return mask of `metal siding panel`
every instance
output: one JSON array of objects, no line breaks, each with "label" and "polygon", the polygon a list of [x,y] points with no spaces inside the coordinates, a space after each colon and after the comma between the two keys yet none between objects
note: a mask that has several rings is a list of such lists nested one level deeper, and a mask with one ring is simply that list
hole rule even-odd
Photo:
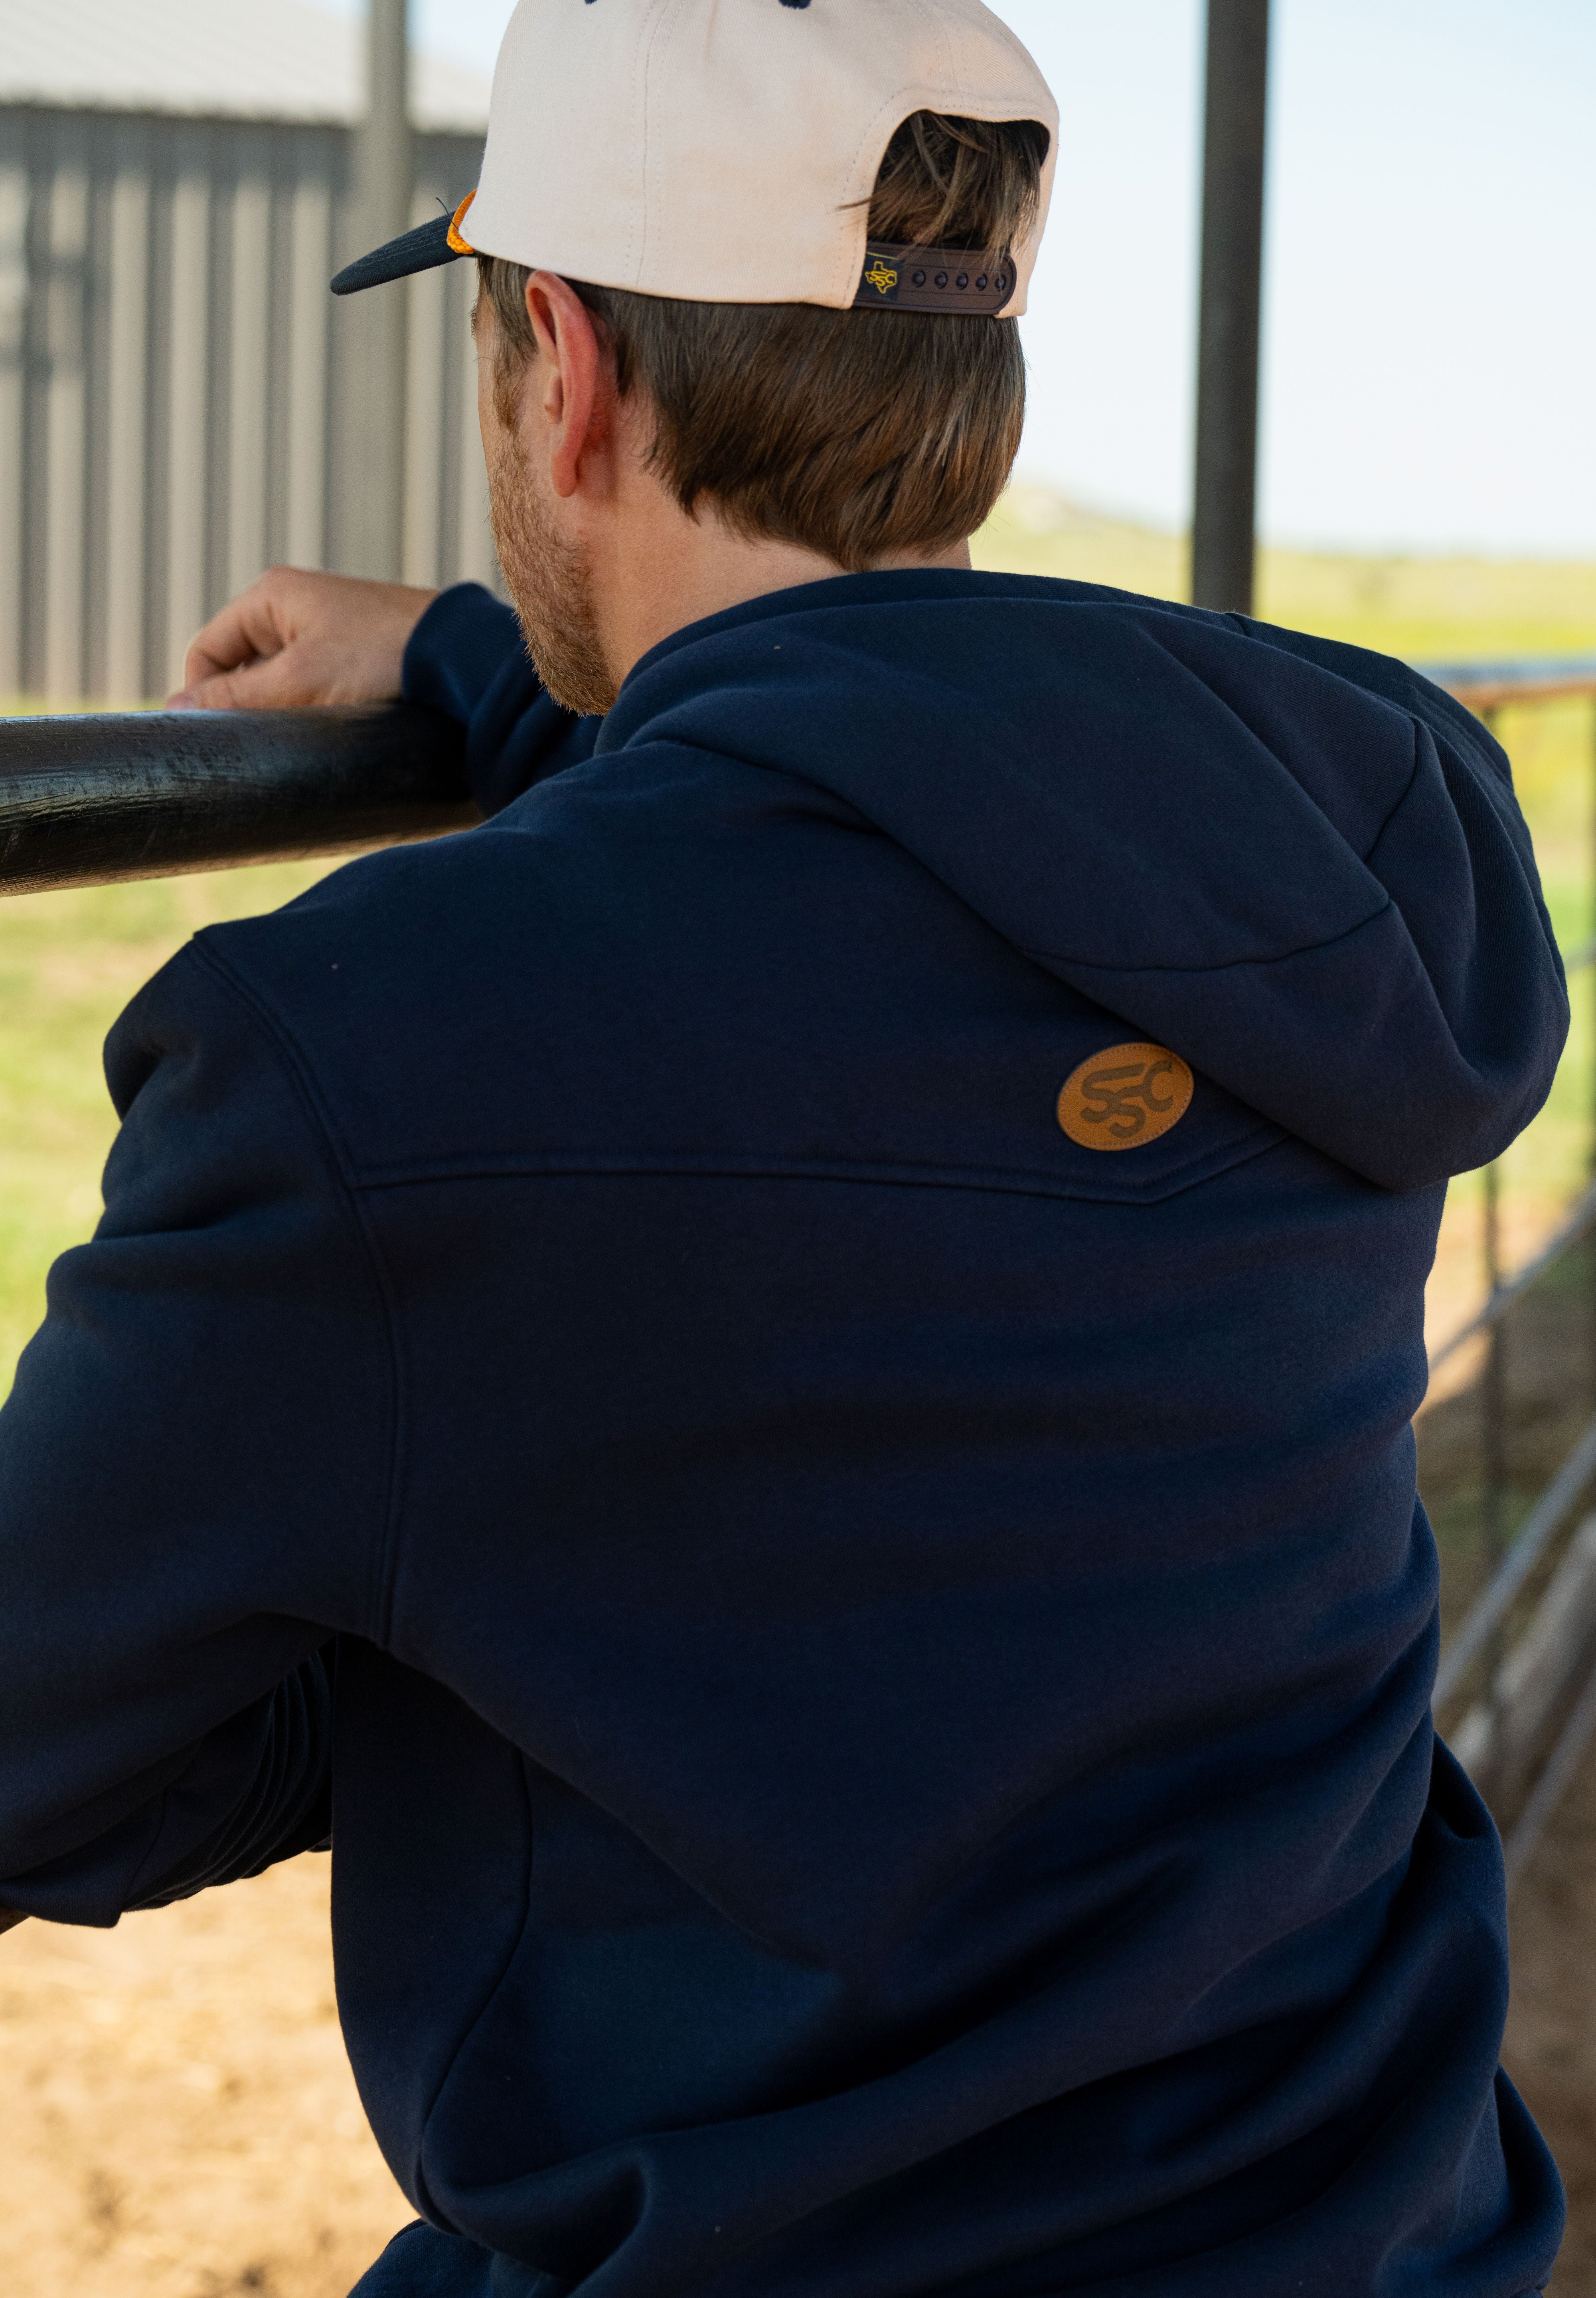
[{"label": "metal siding panel", "polygon": [[151,226],[149,289],[149,401],[146,428],[145,533],[145,686],[148,692],[162,695],[171,684],[169,638],[170,574],[170,508],[172,452],[170,403],[173,365],[173,226],[178,162],[174,123],[158,120],[151,125]]},{"label": "metal siding panel", "polygon": [[203,618],[208,620],[227,598],[229,477],[228,448],[231,426],[232,321],[235,302],[232,261],[232,223],[237,166],[237,129],[235,122],[213,122],[211,132],[212,198],[210,235],[208,417],[205,431],[203,490],[204,541]]},{"label": "metal siding panel", "polygon": [[287,298],[289,348],[286,469],[286,555],[291,563],[315,568],[326,565],[327,551],[327,448],[332,382],[328,351],[328,280],[331,275],[332,187],[328,139],[304,137],[296,140],[297,178],[293,188]]},{"label": "metal siding panel", "polygon": [[25,352],[29,276],[27,256],[29,183],[23,122],[14,114],[0,114],[0,698],[16,697],[23,687],[24,492]]},{"label": "metal siding panel", "polygon": [[[447,272],[439,269],[419,275],[409,283],[401,575],[406,583],[434,588],[442,582],[442,446],[448,316]],[[434,209],[424,192],[418,192],[411,211],[411,223],[422,223]]]},{"label": "metal siding panel", "polygon": [[110,231],[110,312],[104,695],[130,703],[148,692],[149,508],[147,496],[152,296],[150,138],[145,122],[118,121]]},{"label": "metal siding panel", "polygon": [[170,327],[169,350],[165,672],[174,684],[180,682],[186,645],[206,619],[206,451],[210,410],[211,222],[212,193],[208,138],[203,129],[184,126],[176,132],[176,174],[171,194]]},{"label": "metal siding panel", "polygon": [[270,198],[269,149],[261,132],[236,130],[239,174],[233,192],[229,264],[231,319],[228,351],[228,411],[226,587],[231,596],[252,583],[266,565],[269,328],[270,279]]},{"label": "metal siding panel", "polygon": [[280,564],[286,558],[287,447],[291,367],[289,335],[293,194],[298,162],[294,139],[290,135],[274,137],[269,226],[269,259],[268,303],[265,515],[265,563]]},{"label": "metal siding panel", "polygon": [[80,696],[88,697],[104,691],[107,611],[111,311],[111,249],[114,177],[115,121],[92,120],[87,126],[88,203],[88,249],[86,268],[85,324],[86,413],[84,652]]},{"label": "metal siding panel", "polygon": [[86,683],[86,539],[88,459],[87,416],[87,305],[89,235],[89,186],[86,127],[82,121],[62,122],[49,192],[47,311],[46,548],[45,578],[45,692],[49,698],[64,701],[81,698]]},{"label": "metal siding panel", "polygon": [[[457,578],[461,526],[461,473],[467,457],[480,457],[480,448],[462,402],[463,382],[459,350],[475,287],[475,266],[464,262],[420,276],[411,285],[405,580],[439,586]],[[480,173],[481,139],[436,134],[416,141],[418,190],[412,214],[418,223],[442,208],[451,211]]]},{"label": "metal siding panel", "polygon": [[[360,569],[370,525],[365,389],[371,348],[360,304],[335,306],[327,291],[331,271],[358,239],[348,130],[102,114],[0,106],[0,691],[45,690],[61,701],[88,694],[126,701],[161,691],[179,674],[187,642],[224,596],[252,578],[269,557]],[[403,524],[405,574],[427,584],[471,575],[501,588],[488,526],[466,314],[474,268],[463,264],[411,285]],[[480,165],[480,138],[434,134],[416,138],[419,216],[470,185]]]},{"label": "metal siding panel", "polygon": [[24,692],[39,696],[45,688],[45,588],[48,501],[46,442],[48,425],[49,185],[54,153],[54,120],[48,114],[21,114],[30,190],[27,223],[26,258],[29,289],[23,327],[21,464],[18,482],[22,499],[21,682]]},{"label": "metal siding panel", "polygon": [[[462,261],[439,275],[445,283],[437,349],[442,358],[443,385],[438,401],[437,476],[440,492],[438,583],[479,580],[504,595],[488,518],[486,485],[476,409],[476,368],[468,318],[476,286],[475,265]],[[429,191],[451,210],[479,177],[483,148],[480,137],[440,136],[426,139],[422,177]]]},{"label": "metal siding panel", "polygon": [[[406,400],[410,366],[407,341],[409,297],[403,289],[388,285],[361,296],[367,340],[360,444],[367,478],[360,495],[362,562],[368,573],[392,581],[402,573],[404,515],[408,491]],[[361,227],[368,245],[382,244],[405,229],[410,217],[418,158],[410,120],[407,0],[368,0],[366,29],[368,101],[356,145]]]},{"label": "metal siding panel", "polygon": [[[360,497],[366,465],[361,451],[361,413],[367,366],[367,335],[362,310],[369,298],[364,295],[335,300],[328,296],[325,308],[328,337],[329,385],[328,427],[329,451],[326,566],[345,573],[362,574]],[[361,252],[360,220],[352,177],[352,138],[343,138],[333,186],[331,227],[333,270]]]}]

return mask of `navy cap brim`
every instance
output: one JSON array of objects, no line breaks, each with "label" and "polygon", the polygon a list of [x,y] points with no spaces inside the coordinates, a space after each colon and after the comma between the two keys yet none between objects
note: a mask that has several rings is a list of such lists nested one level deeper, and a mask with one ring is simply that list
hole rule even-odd
[{"label": "navy cap brim", "polygon": [[453,218],[446,213],[418,226],[345,267],[331,280],[331,290],[336,295],[344,295],[459,260],[463,252],[450,241]]}]

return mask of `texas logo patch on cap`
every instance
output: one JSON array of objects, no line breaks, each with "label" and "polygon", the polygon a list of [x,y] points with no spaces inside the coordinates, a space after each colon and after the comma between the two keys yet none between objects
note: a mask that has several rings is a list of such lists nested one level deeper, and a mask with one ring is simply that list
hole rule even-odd
[{"label": "texas logo patch on cap", "polygon": [[1190,1066],[1168,1048],[1146,1042],[1112,1046],[1078,1066],[1066,1082],[1057,1102],[1057,1120],[1066,1135],[1079,1145],[1096,1151],[1126,1150],[1149,1145],[1170,1130],[1185,1116],[1194,1095],[1195,1080]]}]

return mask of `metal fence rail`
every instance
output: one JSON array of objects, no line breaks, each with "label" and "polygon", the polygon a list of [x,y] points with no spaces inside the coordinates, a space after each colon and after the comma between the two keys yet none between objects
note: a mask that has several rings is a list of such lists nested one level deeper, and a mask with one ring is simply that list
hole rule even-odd
[{"label": "metal fence rail", "polygon": [[[1588,1421],[1549,1484],[1509,1538],[1509,1314],[1596,1228],[1596,1177],[1585,1186],[1553,1234],[1524,1269],[1509,1277],[1502,1269],[1501,1168],[1499,1161],[1484,1174],[1484,1306],[1432,1354],[1431,1376],[1468,1342],[1483,1339],[1485,1352],[1480,1383],[1482,1455],[1481,1525],[1488,1576],[1443,1650],[1434,1699],[1438,1715],[1451,1707],[1471,1682],[1484,1677],[1476,1766],[1487,1790],[1509,1721],[1504,1707],[1509,1632],[1533,1582],[1596,1477],[1596,1415]],[[1513,1684],[1514,1694],[1554,1715],[1577,1695],[1508,1839],[1509,1883],[1521,1877],[1543,1829],[1596,1728],[1596,1616],[1547,1645],[1570,1680],[1551,1684]],[[1496,730],[1503,708],[1596,696],[1596,657],[1426,666],[1427,674]],[[1596,961],[1596,932],[1564,958],[1570,975],[1589,970]],[[1591,1161],[1596,1173],[1596,1111],[1593,1107]],[[1596,1087],[1596,1048],[1592,1045],[1592,1085]]]},{"label": "metal fence rail", "polygon": [[0,723],[0,896],[328,854],[437,835],[481,820],[469,791],[463,729],[438,713],[412,707],[29,717]]}]

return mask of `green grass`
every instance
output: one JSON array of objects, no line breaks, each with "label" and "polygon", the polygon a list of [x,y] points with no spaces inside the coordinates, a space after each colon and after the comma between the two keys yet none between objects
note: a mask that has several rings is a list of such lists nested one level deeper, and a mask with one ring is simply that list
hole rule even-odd
[{"label": "green grass", "polygon": [[[14,1357],[42,1313],[45,1270],[59,1251],[88,1234],[98,1213],[99,1176],[114,1124],[101,1075],[100,1042],[132,992],[201,924],[272,908],[312,881],[330,864],[290,865],[0,900],[0,1393],[8,1385]],[[1270,617],[1412,657],[1596,651],[1596,566],[1493,565],[1484,561],[1375,559],[1264,552],[1260,612]],[[1590,709],[1576,703],[1507,713],[1502,724],[1535,835],[1557,929],[1567,946],[1591,931],[1592,741]],[[1157,595],[1181,595],[1185,550],[1176,539],[1075,511],[1033,489],[1016,489],[978,541],[979,564],[1097,581]],[[1575,1037],[1548,1110],[1509,1155],[1509,1186],[1518,1201],[1550,1209],[1580,1185],[1586,1163],[1592,1090],[1591,991],[1588,981],[1578,988]],[[1466,1218],[1475,1181],[1460,1184],[1452,1219]]]},{"label": "green grass", "polygon": [[[1592,858],[1596,839],[1592,794],[1596,792],[1596,740],[1591,704],[1579,700],[1503,712],[1498,731],[1513,760],[1520,798],[1534,834],[1545,896],[1560,946],[1568,952],[1596,932],[1592,894]],[[1592,1042],[1596,1030],[1592,976],[1588,969],[1572,978],[1572,1022],[1568,1045],[1548,1106],[1504,1160],[1508,1195],[1530,1194],[1545,1199],[1570,1196],[1588,1178],[1596,1080]]]},{"label": "green grass", "polygon": [[37,894],[0,900],[0,1393],[8,1388],[15,1357],[43,1313],[45,1273],[59,1252],[90,1234],[100,1210],[99,1176],[116,1125],[101,1070],[100,1047],[111,1023],[138,987],[201,925],[275,907],[310,883],[328,865],[296,864],[110,887]]},{"label": "green grass", "polygon": [[[1265,547],[1260,555],[1257,612],[1261,618],[1419,661],[1501,657],[1522,655],[1596,654],[1596,564],[1319,554]],[[975,544],[976,563],[983,567],[1099,583],[1155,597],[1178,599],[1187,596],[1187,547],[1184,539],[1075,508],[1044,489],[1021,485],[1013,489]]]}]

